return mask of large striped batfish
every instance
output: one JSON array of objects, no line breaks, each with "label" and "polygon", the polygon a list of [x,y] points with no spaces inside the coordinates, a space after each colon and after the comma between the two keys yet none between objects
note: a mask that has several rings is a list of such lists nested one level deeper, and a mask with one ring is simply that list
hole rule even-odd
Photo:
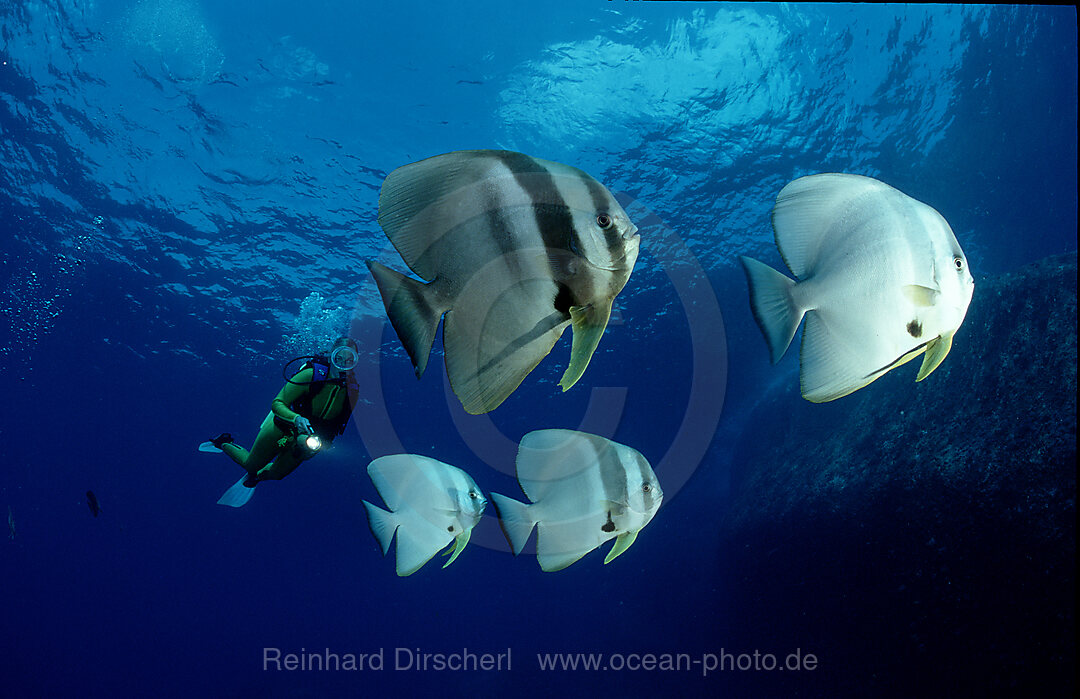
[{"label": "large striped batfish", "polygon": [[453,562],[469,542],[472,529],[479,521],[487,502],[474,480],[462,470],[431,458],[409,454],[396,454],[375,459],[368,466],[368,473],[390,512],[363,500],[370,527],[385,556],[396,534],[396,571],[399,576],[408,576],[420,569],[434,554],[454,543],[452,554],[443,567]]},{"label": "large striped batfish", "polygon": [[538,561],[543,571],[560,571],[610,539],[616,540],[603,562],[608,563],[624,552],[636,539],[638,532],[651,521],[662,501],[663,492],[648,461],[634,449],[598,436],[571,430],[549,429],[527,433],[520,443],[516,463],[518,483],[533,504],[528,505],[492,492],[491,497],[498,511],[501,526],[516,556],[520,553],[536,526]]},{"label": "large striped batfish", "polygon": [[574,327],[570,362],[559,383],[564,391],[574,385],[584,372],[608,322],[613,300],[626,284],[638,256],[640,237],[623,209],[607,189],[580,169],[510,151],[480,150],[447,153],[398,168],[387,177],[380,192],[378,221],[405,262],[426,284],[369,260],[368,265],[377,283],[390,320],[411,359],[418,378],[424,373],[437,327],[445,313],[444,337],[445,363],[452,388],[469,414],[487,413],[501,404],[553,347],[568,324]]},{"label": "large striped batfish", "polygon": [[783,356],[803,318],[807,319],[801,342],[801,395],[813,402],[831,401],[851,393],[919,355],[925,355],[916,380],[921,381],[943,362],[951,347],[953,337],[964,319],[975,287],[966,259],[948,223],[936,210],[875,179],[857,175],[828,173],[798,178],[781,189],[771,216],[777,245],[785,262],[799,281],[792,280],[762,263],[747,257],[741,258],[749,283],[752,311],[768,343],[773,364]]}]

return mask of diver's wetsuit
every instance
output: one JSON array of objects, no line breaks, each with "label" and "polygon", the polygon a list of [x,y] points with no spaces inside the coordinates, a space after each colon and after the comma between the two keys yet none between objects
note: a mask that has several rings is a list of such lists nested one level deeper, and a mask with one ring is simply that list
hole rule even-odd
[{"label": "diver's wetsuit", "polygon": [[351,411],[345,379],[330,378],[313,384],[314,368],[306,367],[293,376],[290,383],[286,383],[272,403],[271,411],[263,422],[250,452],[232,442],[221,445],[222,450],[257,480],[279,480],[289,474],[303,461],[311,456],[295,455],[292,448],[295,442],[293,423],[298,414],[308,418],[313,428],[326,445],[333,442]]}]

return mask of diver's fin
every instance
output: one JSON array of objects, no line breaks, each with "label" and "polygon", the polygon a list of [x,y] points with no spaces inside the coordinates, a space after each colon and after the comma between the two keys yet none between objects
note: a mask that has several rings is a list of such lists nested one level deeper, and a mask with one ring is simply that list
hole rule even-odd
[{"label": "diver's fin", "polygon": [[247,503],[253,495],[254,487],[249,487],[245,485],[245,481],[250,477],[246,474],[225,492],[217,502],[217,504],[233,507],[241,507]]},{"label": "diver's fin", "polygon": [[223,450],[214,445],[212,441],[207,441],[200,444],[198,448],[199,452],[210,453],[223,453]]}]

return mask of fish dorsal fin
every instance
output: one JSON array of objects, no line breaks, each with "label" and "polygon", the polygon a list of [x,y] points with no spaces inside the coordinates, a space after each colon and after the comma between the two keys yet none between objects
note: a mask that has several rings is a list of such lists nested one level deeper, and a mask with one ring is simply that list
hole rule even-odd
[{"label": "fish dorsal fin", "polygon": [[778,248],[785,262],[793,274],[801,280],[809,274],[830,239],[846,233],[845,229],[861,224],[858,217],[845,216],[845,212],[851,205],[852,200],[868,193],[892,188],[874,179],[858,175],[834,173],[825,173],[798,178],[784,187],[779,194],[772,212],[772,223]]},{"label": "fish dorsal fin", "polygon": [[537,430],[526,434],[520,442],[516,463],[517,476],[522,489],[533,502],[538,502],[568,479],[580,478],[583,471],[597,468],[604,455],[611,451],[611,443],[602,437],[566,429]]},{"label": "fish dorsal fin", "polygon": [[404,507],[431,511],[456,512],[457,504],[452,498],[445,484],[445,477],[454,467],[431,458],[412,454],[396,454],[377,458],[369,464],[367,470],[379,494],[390,509],[396,512]]},{"label": "fish dorsal fin", "polygon": [[[446,153],[400,167],[387,176],[379,193],[378,222],[408,266],[418,275],[429,282],[438,274],[438,250],[440,238],[459,224],[483,213],[490,208],[490,192],[497,188],[502,194],[515,192],[515,188],[499,187],[497,179],[498,151],[473,150]],[[507,172],[508,183],[513,176]]]}]

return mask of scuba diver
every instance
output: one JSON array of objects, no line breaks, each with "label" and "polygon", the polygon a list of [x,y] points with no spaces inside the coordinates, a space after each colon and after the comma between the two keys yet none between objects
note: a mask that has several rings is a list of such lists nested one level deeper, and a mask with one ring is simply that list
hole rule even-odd
[{"label": "scuba diver", "polygon": [[[235,443],[230,433],[224,433],[200,445],[200,452],[223,452],[244,468],[247,473],[220,498],[217,503],[239,508],[248,502],[258,481],[282,479],[344,431],[352,412],[349,394],[356,395],[357,386],[353,372],[359,357],[357,342],[347,337],[340,337],[326,355],[296,357],[284,366],[283,373],[286,383],[271,403],[271,411],[262,423],[250,451]],[[291,379],[287,374],[288,367],[300,359],[309,359]]]}]

